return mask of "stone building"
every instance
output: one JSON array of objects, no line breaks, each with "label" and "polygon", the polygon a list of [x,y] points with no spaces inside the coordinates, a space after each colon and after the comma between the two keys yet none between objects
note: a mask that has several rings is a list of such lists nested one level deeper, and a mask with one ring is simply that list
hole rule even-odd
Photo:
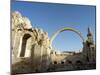
[{"label": "stone building", "polygon": [[[75,69],[76,64],[78,68],[79,67],[82,68],[80,69],[95,69],[96,67],[96,49],[95,44],[93,40],[93,34],[91,32],[90,28],[88,28],[87,39],[86,40],[81,43],[83,43],[83,47],[81,51],[77,52],[69,52],[65,51],[63,52],[59,52],[56,50],[57,51],[53,50],[52,49],[51,58],[52,59],[51,63],[58,66],[58,65],[63,64],[65,66],[66,66],[63,70],[75,70],[76,68]],[[72,66],[74,66],[69,69],[69,63],[71,67]],[[77,65],[79,64],[82,64],[81,65],[81,67],[80,66],[80,65],[79,66]],[[59,31],[58,29],[57,33],[58,35],[58,31]],[[55,33],[54,37],[56,35]],[[61,65],[60,67],[62,67]]]},{"label": "stone building", "polygon": [[[12,43],[11,47],[12,51],[12,74],[21,73],[31,73],[55,71],[68,70],[74,70],[78,68],[74,67],[78,64],[87,64],[86,66],[89,64],[96,64],[96,49],[95,44],[93,40],[93,35],[88,27],[88,32],[86,42],[79,31],[72,28],[63,28],[57,31],[53,37],[49,38],[48,35],[48,33],[44,31],[43,30],[38,28],[32,27],[30,20],[26,17],[22,16],[19,12],[15,11],[14,13],[13,11],[11,18],[12,16],[12,30],[11,28],[12,35],[11,40],[12,38]],[[57,35],[64,30],[68,30],[73,31],[78,34],[83,41],[82,43],[83,45],[82,51],[80,52],[59,52],[54,50],[56,49],[52,48],[52,42]],[[88,66],[88,69],[92,69],[96,67],[96,66],[91,67],[93,68],[89,67]],[[81,66],[81,68],[83,67],[85,66]],[[63,69],[60,67],[64,67]]]},{"label": "stone building", "polygon": [[24,17],[18,12],[13,12],[12,15],[12,47],[11,45],[12,51],[12,69],[13,71],[11,72],[15,73],[13,72],[18,73],[24,73],[31,72],[44,71],[48,68],[50,56],[50,41],[48,35],[48,33],[43,31],[42,29],[32,28],[31,23],[28,18]]}]

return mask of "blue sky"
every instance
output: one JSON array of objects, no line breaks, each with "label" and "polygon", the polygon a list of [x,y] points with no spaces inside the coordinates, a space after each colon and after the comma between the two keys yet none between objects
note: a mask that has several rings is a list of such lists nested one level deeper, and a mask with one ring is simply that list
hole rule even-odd
[{"label": "blue sky", "polygon": [[[95,6],[83,5],[78,5],[64,4],[46,3],[30,2],[24,2],[16,1],[18,2],[13,2],[11,6],[12,6],[11,10],[14,11],[18,11],[24,16],[28,17],[31,21],[33,27],[36,27],[41,28],[45,31],[48,32],[50,38],[54,32],[63,27],[72,27],[79,30],[84,35],[82,36],[86,39],[87,34],[87,30],[88,26],[92,28],[91,29],[95,40],[95,24],[96,26],[95,17],[96,8]],[[75,33],[70,31],[65,31],[63,32],[62,32],[57,36],[53,42],[53,44],[54,48],[62,51],[76,51],[82,48],[83,44],[82,46],[82,41],[79,36]]]}]

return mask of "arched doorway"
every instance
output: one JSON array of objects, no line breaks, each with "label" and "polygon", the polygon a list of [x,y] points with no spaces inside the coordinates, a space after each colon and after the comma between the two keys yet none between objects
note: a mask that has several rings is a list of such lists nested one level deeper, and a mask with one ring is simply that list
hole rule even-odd
[{"label": "arched doorway", "polygon": [[31,40],[31,35],[29,34],[24,34],[23,38],[22,39],[22,43],[21,48],[20,57],[23,57],[28,56],[29,52],[30,54],[30,48],[31,50],[30,46],[31,42],[30,44]]}]

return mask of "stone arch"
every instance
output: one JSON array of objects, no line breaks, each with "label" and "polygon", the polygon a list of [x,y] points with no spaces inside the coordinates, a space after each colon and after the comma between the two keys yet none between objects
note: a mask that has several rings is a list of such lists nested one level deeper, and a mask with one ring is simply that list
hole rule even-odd
[{"label": "stone arch", "polygon": [[52,36],[50,40],[51,44],[52,47],[52,43],[53,41],[57,36],[58,34],[64,31],[70,31],[74,32],[79,35],[80,39],[81,37],[82,42],[84,42],[84,39],[81,32],[79,30],[69,27],[66,27],[62,28],[56,31]]},{"label": "stone arch", "polygon": [[26,44],[27,46],[28,39],[32,36],[29,34],[24,34],[23,38],[22,39],[22,43],[21,48],[20,57],[24,57],[25,56],[25,52],[27,48]]},{"label": "stone arch", "polygon": [[[35,41],[35,39],[34,35],[32,31],[30,32],[29,30],[25,30],[21,35],[19,46],[18,55],[18,57],[31,57],[32,45],[36,42],[31,42],[34,41]],[[30,46],[31,47],[27,49],[28,46]],[[28,44],[27,45],[27,43],[28,43]],[[30,44],[31,45],[29,45],[29,44]],[[26,48],[26,46],[27,46],[27,47]],[[23,49],[23,50],[22,51],[22,49]]]}]

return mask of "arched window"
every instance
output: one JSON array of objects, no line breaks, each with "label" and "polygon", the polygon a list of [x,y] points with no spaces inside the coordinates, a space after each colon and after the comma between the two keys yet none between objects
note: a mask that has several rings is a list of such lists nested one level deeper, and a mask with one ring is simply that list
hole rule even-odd
[{"label": "arched window", "polygon": [[57,61],[54,61],[54,64],[57,64]]},{"label": "arched window", "polygon": [[61,64],[64,64],[64,61],[61,61]]},{"label": "arched window", "polygon": [[72,61],[68,60],[67,61],[68,64],[72,64]]}]

